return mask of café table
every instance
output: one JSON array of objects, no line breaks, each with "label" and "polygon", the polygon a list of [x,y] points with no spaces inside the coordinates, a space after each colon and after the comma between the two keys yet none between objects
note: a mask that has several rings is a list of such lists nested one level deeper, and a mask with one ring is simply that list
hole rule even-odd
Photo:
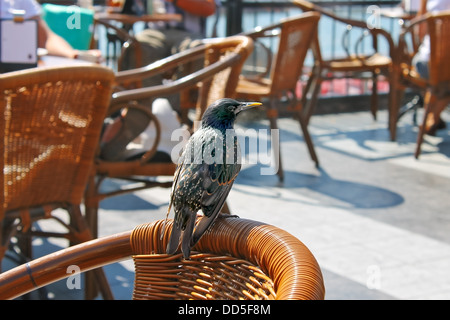
[{"label": "caf\u00e9 table", "polygon": [[96,62],[80,59],[73,59],[64,57],[56,56],[46,54],[44,55],[39,56],[38,67],[45,67],[64,66],[85,65],[90,65],[95,63]]},{"label": "caf\u00e9 table", "polygon": [[182,20],[182,16],[179,14],[166,13],[164,14],[155,14],[139,15],[141,16],[136,15],[132,15],[114,12],[102,11],[103,12],[98,12],[94,14],[94,19],[98,21],[116,21],[128,25],[132,25],[138,22],[142,22],[146,23],[153,22],[172,22],[170,21],[178,22]]}]

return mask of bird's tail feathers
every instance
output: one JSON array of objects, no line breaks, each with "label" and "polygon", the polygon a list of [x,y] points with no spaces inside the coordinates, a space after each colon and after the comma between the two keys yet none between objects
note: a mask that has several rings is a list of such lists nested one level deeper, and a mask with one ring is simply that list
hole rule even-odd
[{"label": "bird's tail feathers", "polygon": [[183,231],[181,247],[182,252],[185,259],[188,259],[190,255],[191,246],[194,227],[196,219],[196,215],[194,214],[195,215],[190,215],[188,220],[186,226],[185,230]]},{"label": "bird's tail feathers", "polygon": [[174,223],[172,230],[168,245],[167,244],[166,253],[169,254],[174,254],[177,250],[179,245],[181,232],[181,229],[176,227]]},{"label": "bird's tail feathers", "polygon": [[204,233],[205,233],[215,220],[219,212],[218,212],[210,216],[203,216],[199,222],[198,223],[193,234],[191,242],[191,246],[194,246],[200,239]]},{"label": "bird's tail feathers", "polygon": [[170,204],[169,204],[165,219],[163,225],[162,231],[161,233],[160,240],[162,240],[165,234],[165,230],[166,232],[168,218],[172,207],[172,201],[170,201]]}]

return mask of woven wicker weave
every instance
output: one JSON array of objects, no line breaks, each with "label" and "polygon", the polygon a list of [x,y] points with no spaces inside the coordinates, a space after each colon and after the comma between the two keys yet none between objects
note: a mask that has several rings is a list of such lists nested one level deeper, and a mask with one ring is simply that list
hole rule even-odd
[{"label": "woven wicker weave", "polygon": [[134,257],[136,275],[133,296],[135,300],[146,299],[173,299],[230,300],[247,299],[256,300],[267,299],[274,300],[276,296],[272,281],[262,270],[247,261],[228,256],[219,256],[211,254],[203,254],[193,251],[189,260],[182,260],[182,254],[172,256],[162,255],[138,255]]},{"label": "woven wicker weave", "polygon": [[[314,257],[304,244],[290,234],[276,227],[251,220],[233,218],[219,219],[194,248],[199,254],[194,254],[191,261],[182,260],[180,255],[170,257],[164,254],[170,232],[164,232],[164,220],[139,226],[132,232],[131,243],[134,252],[141,253],[134,257],[136,268],[136,285],[133,298],[138,299],[173,298],[210,299],[321,299],[324,295],[323,281],[320,269]],[[160,283],[170,278],[172,283],[167,283],[162,289]],[[156,241],[163,233],[164,237],[161,241]],[[171,221],[166,227],[170,230]],[[143,239],[152,239],[155,241],[147,241]]]}]

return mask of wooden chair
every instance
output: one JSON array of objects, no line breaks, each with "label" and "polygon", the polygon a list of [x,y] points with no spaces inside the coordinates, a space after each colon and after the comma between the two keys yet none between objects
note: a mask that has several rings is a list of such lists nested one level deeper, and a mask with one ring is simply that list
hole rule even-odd
[{"label": "wooden chair", "polygon": [[168,256],[165,252],[172,226],[172,220],[161,220],[137,226],[133,231],[116,234],[71,247],[35,260],[0,275],[0,299],[11,299],[69,276],[66,272],[68,266],[77,265],[82,272],[133,257],[135,264],[135,275],[133,299],[196,299],[200,300],[223,299],[264,299],[279,300],[324,299],[325,291],[321,270],[311,251],[299,240],[282,229],[256,221],[231,218],[218,218],[214,225],[205,234],[194,248],[189,260],[182,259],[181,253]]},{"label": "wooden chair", "polygon": [[[430,13],[414,18],[402,31],[399,37],[399,44],[395,66],[392,101],[393,109],[393,115],[391,119],[391,127],[395,135],[398,112],[403,94],[406,88],[412,88],[421,92],[424,98],[424,108],[425,112],[422,125],[419,129],[415,153],[415,157],[418,158],[421,152],[421,146],[424,136],[427,118],[430,112],[434,112],[437,103],[441,103],[445,104],[450,102],[450,72],[449,68],[444,68],[450,58],[450,42],[448,39],[448,33],[450,29],[450,11],[444,11],[439,13]],[[423,79],[411,64],[412,58],[418,49],[417,40],[413,40],[418,34],[416,29],[423,26],[430,38],[430,46],[429,79]]]},{"label": "wooden chair", "polygon": [[[103,26],[105,29],[107,39],[106,50],[106,59],[111,60],[110,63],[114,65],[119,71],[122,64],[122,60],[124,56],[124,52],[130,48],[133,47],[134,59],[136,66],[143,67],[142,58],[142,49],[140,44],[138,40],[127,30],[123,28],[118,26],[111,21],[98,18],[94,18],[94,24],[96,29],[99,26]],[[120,55],[116,57],[116,44],[120,43]],[[91,43],[91,48],[95,48],[99,46],[94,39]],[[109,46],[111,43],[113,46],[113,51],[111,55]]]},{"label": "wooden chair", "polygon": [[[185,99],[192,88],[199,88],[197,103],[197,120],[201,119],[202,114],[208,105],[219,98],[228,97],[233,97],[242,65],[253,48],[253,42],[250,38],[243,36],[235,36],[222,39],[209,40],[202,45],[174,55],[141,68],[119,72],[116,77],[117,84],[126,83],[131,84],[156,74],[165,73],[175,74],[177,68],[190,68],[192,62],[201,59],[204,67],[186,76],[163,85],[125,90],[114,93],[109,111],[112,114],[127,107],[137,110],[155,124],[157,132],[153,147],[145,152],[141,158],[135,160],[107,161],[98,156],[95,160],[94,169],[89,181],[85,196],[85,202],[88,221],[92,229],[93,234],[97,236],[98,209],[100,201],[108,197],[154,187],[171,187],[176,164],[171,161],[167,162],[152,160],[158,148],[160,130],[158,120],[151,112],[151,108],[140,103],[151,104],[154,99],[179,92]],[[102,192],[100,188],[103,181],[109,178],[121,179],[129,184],[111,192]],[[171,181],[157,181],[157,177],[168,177]],[[181,102],[182,106],[185,100]]]},{"label": "wooden chair", "polygon": [[[279,104],[282,97],[289,97],[291,100],[291,110],[295,110],[300,124],[301,129],[311,157],[318,167],[319,161],[314,149],[313,143],[307,128],[307,121],[303,113],[302,107],[296,97],[296,92],[297,84],[302,73],[303,65],[305,57],[316,32],[320,15],[317,13],[306,13],[302,15],[283,19],[280,23],[259,29],[253,32],[246,33],[246,35],[255,39],[263,37],[278,35],[279,43],[274,59],[271,63],[270,73],[267,78],[263,75],[258,77],[250,77],[241,76],[236,89],[236,95],[238,99],[261,100],[265,98],[269,99],[268,108],[266,112],[270,122],[271,129],[278,129],[277,122]],[[277,173],[281,182],[284,178],[282,166],[281,156],[280,156]]]},{"label": "wooden chair", "polygon": [[[59,237],[67,239],[72,243],[78,243],[93,239],[80,208],[99,139],[104,117],[110,101],[115,74],[110,69],[99,66],[75,66],[73,67],[37,68],[0,75],[0,107],[4,114],[4,127],[3,134],[4,140],[3,193],[4,198],[0,222],[0,262],[14,237],[18,238],[22,254],[28,258],[32,258],[31,245],[31,236]],[[43,219],[51,218],[60,223],[68,232],[38,231],[32,223]],[[101,268],[96,275],[104,298],[111,298],[112,295]],[[68,222],[53,213],[56,208],[65,209],[70,217]]]},{"label": "wooden chair", "polygon": [[[142,47],[139,41],[133,36],[133,28],[135,23],[140,22],[148,23],[151,22],[157,22],[161,23],[181,21],[182,15],[174,13],[159,14],[153,15],[140,15],[110,12],[100,12],[95,14],[94,19],[94,25],[101,25],[106,28],[106,58],[112,60],[119,71],[122,69],[122,61],[124,57],[124,52],[132,47],[133,60],[135,68],[144,66],[142,55]],[[116,45],[121,48],[119,56],[116,55]],[[114,46],[111,54],[110,52],[110,45]]]},{"label": "wooden chair", "polygon": [[[313,112],[320,92],[322,82],[328,80],[343,78],[356,78],[365,79],[367,74],[371,74],[372,86],[371,104],[370,109],[374,119],[377,117],[378,103],[378,98],[377,83],[379,75],[385,75],[390,81],[391,77],[389,76],[392,66],[392,58],[395,53],[395,46],[391,37],[386,31],[380,28],[369,28],[367,22],[343,18],[336,15],[331,11],[304,0],[293,0],[294,4],[306,12],[317,12],[347,26],[346,31],[343,36],[343,43],[347,56],[334,59],[324,59],[321,52],[320,45],[320,40],[317,33],[312,43],[312,51],[314,56],[315,62],[313,69],[305,90],[304,98],[309,97],[304,106],[308,114],[307,119],[309,119]],[[366,36],[371,38],[373,53],[367,55],[358,53],[359,47]],[[348,45],[349,43],[348,38],[352,30],[361,30],[361,36],[356,43],[353,54]],[[378,49],[379,36],[387,41],[389,48],[389,56],[381,54]],[[391,106],[388,111],[392,113]]]}]

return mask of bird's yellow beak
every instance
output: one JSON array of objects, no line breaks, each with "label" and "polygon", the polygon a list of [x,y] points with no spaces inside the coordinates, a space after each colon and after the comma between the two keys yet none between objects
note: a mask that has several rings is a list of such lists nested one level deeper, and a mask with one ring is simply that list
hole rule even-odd
[{"label": "bird's yellow beak", "polygon": [[244,111],[255,107],[260,106],[263,104],[259,102],[243,102],[240,106],[238,113],[239,112]]},{"label": "bird's yellow beak", "polygon": [[258,102],[248,102],[244,104],[245,109],[251,108],[262,105],[262,103]]}]

